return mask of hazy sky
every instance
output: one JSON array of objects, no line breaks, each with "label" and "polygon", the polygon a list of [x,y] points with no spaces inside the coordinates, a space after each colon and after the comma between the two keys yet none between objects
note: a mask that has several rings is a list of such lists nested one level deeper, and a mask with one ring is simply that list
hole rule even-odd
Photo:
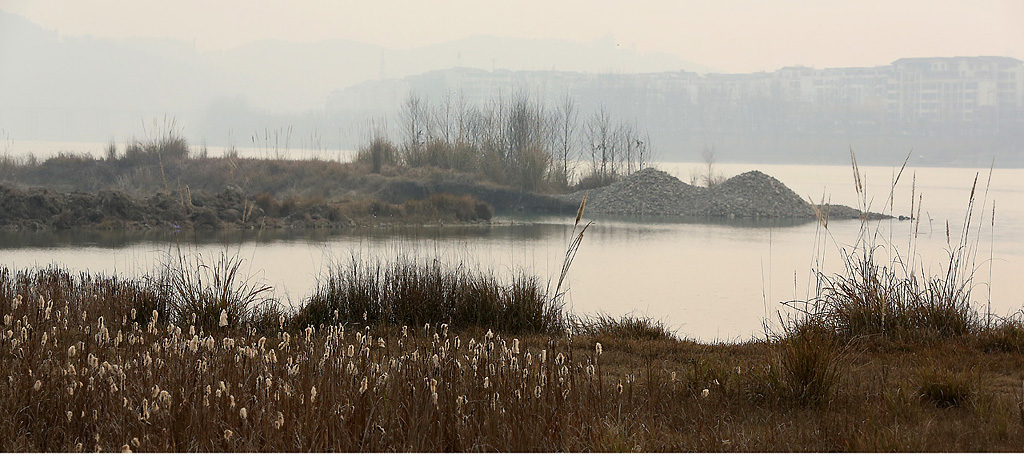
[{"label": "hazy sky", "polygon": [[0,0],[0,7],[65,35],[89,35],[103,37],[171,37],[195,42],[199,49],[222,49],[265,38],[307,42],[329,39],[348,39],[394,48],[409,48],[484,34],[504,37],[552,38],[586,42],[611,34],[622,47],[633,47],[640,53],[663,52],[725,72],[769,71],[795,64],[819,67],[882,65],[904,56],[1003,55],[1024,59],[1024,1],[865,0],[841,1],[811,0],[762,1],[746,0],[665,0],[599,1],[521,0],[499,1],[465,0],[362,0],[358,1],[312,0],[275,1],[259,0]]}]

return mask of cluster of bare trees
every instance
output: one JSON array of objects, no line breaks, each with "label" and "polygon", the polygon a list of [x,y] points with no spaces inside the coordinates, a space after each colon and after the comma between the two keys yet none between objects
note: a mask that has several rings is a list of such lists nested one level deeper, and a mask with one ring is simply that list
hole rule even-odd
[{"label": "cluster of bare trees", "polygon": [[554,189],[563,190],[574,186],[607,184],[622,176],[644,168],[649,163],[650,145],[648,136],[631,123],[615,121],[603,106],[582,122],[579,108],[573,97],[565,96],[555,108],[547,107],[538,99],[532,98],[526,93],[518,93],[509,98],[502,95],[483,106],[469,104],[449,93],[433,106],[417,94],[411,94],[402,106],[400,117],[399,143],[395,145],[398,155],[393,162],[414,166],[427,166],[481,173],[494,180],[532,190]]}]

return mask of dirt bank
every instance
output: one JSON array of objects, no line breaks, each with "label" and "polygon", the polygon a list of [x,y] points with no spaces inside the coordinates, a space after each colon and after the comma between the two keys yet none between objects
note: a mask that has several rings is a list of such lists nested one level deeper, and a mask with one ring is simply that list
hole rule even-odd
[{"label": "dirt bank", "polygon": [[490,220],[494,211],[489,205],[472,197],[436,194],[399,203],[391,203],[373,199],[328,201],[293,197],[280,200],[268,195],[248,196],[237,189],[227,189],[217,194],[195,193],[187,190],[136,196],[113,190],[103,190],[93,193],[74,192],[62,193],[47,189],[31,188],[23,190],[0,184],[0,229],[11,231],[38,231],[80,229],[111,230],[201,230],[263,228],[341,228],[400,223],[474,222]]}]

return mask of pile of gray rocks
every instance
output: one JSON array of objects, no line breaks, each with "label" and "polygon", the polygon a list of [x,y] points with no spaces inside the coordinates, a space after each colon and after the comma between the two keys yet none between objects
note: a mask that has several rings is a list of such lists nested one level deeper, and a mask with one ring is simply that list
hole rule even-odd
[{"label": "pile of gray rocks", "polygon": [[[712,188],[690,185],[663,171],[653,168],[646,168],[608,186],[589,191],[586,212],[593,214],[636,216],[669,216],[743,218],[816,218],[815,210],[812,205],[778,180],[759,171],[751,171],[730,178]],[[861,211],[843,206],[827,206],[830,218],[857,218],[861,216]],[[567,201],[580,202],[585,193],[577,192],[565,197]]]}]

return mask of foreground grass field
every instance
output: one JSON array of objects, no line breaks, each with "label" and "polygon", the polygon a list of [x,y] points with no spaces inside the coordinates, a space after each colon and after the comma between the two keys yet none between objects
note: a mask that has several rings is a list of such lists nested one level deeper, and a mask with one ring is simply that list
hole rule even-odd
[{"label": "foreground grass field", "polygon": [[[294,315],[278,314],[265,290],[220,277],[221,294],[200,282],[191,289],[148,279],[131,280],[70,274],[58,269],[14,273],[0,269],[0,375],[0,450],[56,452],[317,451],[449,451],[755,451],[1021,451],[1024,440],[1024,326],[1014,319],[951,334],[928,328],[850,337],[818,322],[804,322],[764,341],[729,344],[701,344],[676,338],[658,323],[643,319],[539,320],[519,328],[506,316],[500,332],[465,316],[449,315],[445,322],[409,325],[406,313],[352,315],[360,296],[391,296],[401,288],[442,286],[444,296],[456,296],[456,288],[506,301],[501,313],[557,312],[548,300],[516,301],[512,289],[529,298],[529,284],[465,280],[475,273],[434,271],[453,279],[448,285],[424,279],[432,270],[425,264],[419,272],[392,279],[386,291],[360,292],[356,286],[331,304],[339,312],[324,314],[325,294],[338,293],[339,283],[360,284],[356,269],[329,282]],[[424,305],[439,310],[459,301],[452,298]],[[181,292],[211,299],[182,300]]]}]

